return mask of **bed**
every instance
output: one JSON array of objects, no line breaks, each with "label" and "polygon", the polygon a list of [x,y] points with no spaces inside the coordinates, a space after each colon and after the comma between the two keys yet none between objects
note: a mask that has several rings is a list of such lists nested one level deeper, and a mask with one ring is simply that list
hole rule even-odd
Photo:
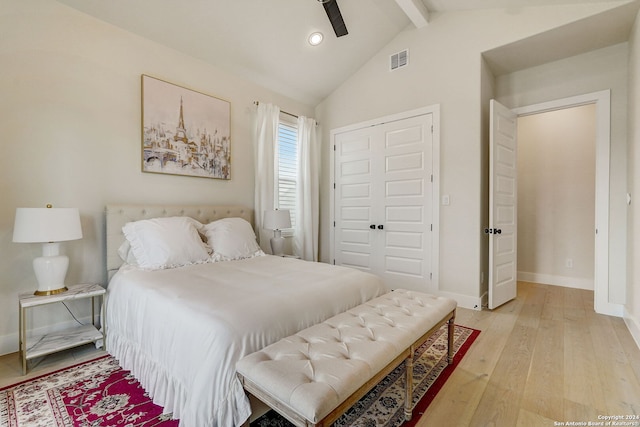
[{"label": "bed", "polygon": [[[253,210],[239,206],[189,206],[181,207],[108,205],[106,211],[107,266],[110,278],[105,306],[106,347],[124,369],[130,370],[157,404],[180,421],[180,426],[240,426],[252,415],[249,401],[235,372],[235,364],[241,358],[279,340],[384,293],[384,286],[378,277],[354,269],[267,255],[258,250],[250,256],[237,256],[218,244],[228,238],[230,247],[251,238],[235,234],[240,228],[220,234],[221,225],[253,223]],[[177,221],[192,233],[191,221],[187,217],[207,226],[199,229],[198,235],[205,234],[212,247],[205,246],[210,257],[206,260],[149,267],[139,252],[132,254],[139,246],[131,227],[158,221]],[[162,245],[152,241],[154,251],[163,256]],[[181,248],[177,256],[189,251]]]}]

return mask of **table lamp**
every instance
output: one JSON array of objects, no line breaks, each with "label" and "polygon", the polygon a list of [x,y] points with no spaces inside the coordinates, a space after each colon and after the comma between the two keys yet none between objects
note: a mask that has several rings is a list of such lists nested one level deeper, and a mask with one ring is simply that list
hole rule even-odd
[{"label": "table lamp", "polygon": [[82,233],[79,212],[77,208],[53,208],[50,204],[45,208],[17,208],[14,225],[13,242],[24,243],[42,243],[43,256],[33,259],[33,266],[38,285],[35,295],[51,295],[60,293],[67,290],[64,283],[69,261],[68,257],[59,253],[59,242],[73,240],[82,239]]},{"label": "table lamp", "polygon": [[290,212],[288,209],[276,210],[268,210],[264,212],[263,223],[263,227],[274,231],[274,236],[270,239],[270,243],[273,255],[282,256],[284,253],[284,238],[281,234],[281,230],[284,229],[291,228],[291,223]]}]

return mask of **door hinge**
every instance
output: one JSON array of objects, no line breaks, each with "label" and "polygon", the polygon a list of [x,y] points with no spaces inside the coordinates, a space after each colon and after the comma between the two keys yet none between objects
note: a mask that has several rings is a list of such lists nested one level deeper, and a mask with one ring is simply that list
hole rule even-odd
[{"label": "door hinge", "polygon": [[334,143],[333,148],[333,150],[336,151],[336,146]]},{"label": "door hinge", "polygon": [[334,220],[333,224],[334,228],[336,226],[336,222]]},{"label": "door hinge", "polygon": [[336,184],[334,181],[333,185],[333,189],[336,189]]},{"label": "door hinge", "polygon": [[433,175],[431,174],[430,178],[430,182],[433,183]]},{"label": "door hinge", "polygon": [[432,273],[430,273],[430,280],[432,280]]},{"label": "door hinge", "polygon": [[433,125],[431,125],[431,133],[433,133],[434,129]]},{"label": "door hinge", "polygon": [[430,224],[430,231],[433,231],[433,224]]}]

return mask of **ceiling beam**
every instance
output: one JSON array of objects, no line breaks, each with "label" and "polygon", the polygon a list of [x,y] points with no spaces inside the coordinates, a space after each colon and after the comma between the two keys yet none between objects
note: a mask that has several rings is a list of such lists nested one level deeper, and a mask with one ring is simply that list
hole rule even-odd
[{"label": "ceiling beam", "polygon": [[428,24],[429,13],[422,0],[395,0],[396,2],[413,23],[416,28],[422,28]]}]

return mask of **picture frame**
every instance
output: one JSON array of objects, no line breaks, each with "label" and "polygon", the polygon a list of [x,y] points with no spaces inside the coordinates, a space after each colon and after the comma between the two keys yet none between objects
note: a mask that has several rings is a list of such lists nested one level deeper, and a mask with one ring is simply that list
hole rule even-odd
[{"label": "picture frame", "polygon": [[230,180],[231,176],[230,102],[216,97],[180,86],[143,74],[141,78],[142,94],[142,171],[144,172]]}]

